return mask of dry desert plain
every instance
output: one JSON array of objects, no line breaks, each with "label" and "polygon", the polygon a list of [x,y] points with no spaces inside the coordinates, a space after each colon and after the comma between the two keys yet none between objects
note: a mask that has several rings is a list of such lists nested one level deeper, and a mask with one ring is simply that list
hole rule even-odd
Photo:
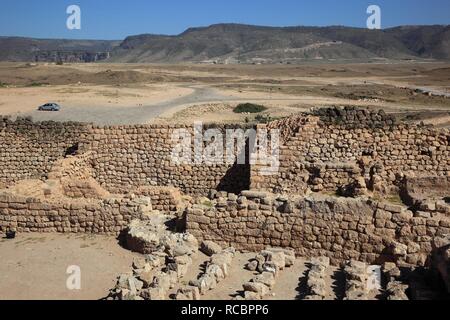
[{"label": "dry desert plain", "polygon": [[[0,115],[30,116],[35,120],[75,121],[92,122],[99,124],[174,123],[189,123],[200,120],[207,122],[225,122],[254,121],[254,115],[233,113],[233,107],[242,102],[251,102],[265,105],[269,108],[264,113],[272,118],[276,118],[308,110],[312,107],[353,105],[385,110],[407,121],[422,121],[442,127],[450,125],[450,64],[441,62],[408,62],[385,61],[378,63],[312,63],[296,65],[230,65],[186,64],[166,65],[144,64],[66,64],[61,66],[53,64],[0,63]],[[62,106],[62,111],[57,113],[37,112],[37,106],[54,101]]]}]

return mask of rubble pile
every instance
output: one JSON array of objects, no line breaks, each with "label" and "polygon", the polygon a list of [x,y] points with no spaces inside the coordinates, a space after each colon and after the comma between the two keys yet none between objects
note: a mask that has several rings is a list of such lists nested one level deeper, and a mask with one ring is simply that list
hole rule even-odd
[{"label": "rubble pile", "polygon": [[311,263],[307,278],[306,286],[308,291],[305,300],[325,300],[327,296],[327,284],[325,278],[327,276],[328,270],[330,266],[330,259],[326,257],[320,257],[311,259]]},{"label": "rubble pile", "polygon": [[434,240],[433,245],[432,267],[439,275],[444,284],[447,291],[450,295],[450,234],[438,237]]},{"label": "rubble pile", "polygon": [[385,295],[387,300],[409,300],[408,295],[407,297],[406,290],[408,289],[408,285],[403,283],[400,278],[401,278],[401,270],[397,267],[395,263],[390,262],[386,262],[383,266],[382,271],[385,279],[386,285]]},{"label": "rubble pile", "polygon": [[126,235],[126,246],[130,250],[144,254],[149,254],[158,251],[165,252],[172,256],[190,255],[198,251],[198,241],[191,233],[177,233],[170,231],[168,227],[174,218],[172,215],[154,214],[148,217],[147,220],[133,220],[128,227]]},{"label": "rubble pile", "polygon": [[346,291],[345,296],[346,294],[345,300],[368,300],[367,283],[367,266],[365,263],[352,260],[345,265],[344,270],[345,275],[346,279],[346,283],[345,287]]},{"label": "rubble pile", "polygon": [[[133,270],[132,274],[124,274],[119,277],[115,288],[111,290],[109,297],[112,299],[127,300],[163,300],[168,299],[169,291],[177,286],[179,282],[187,273],[192,263],[192,255],[198,252],[198,242],[195,237],[187,233],[175,233],[168,230],[166,223],[173,217],[159,214],[154,214],[145,221],[137,220],[132,221],[128,228],[128,232],[126,236],[126,243],[129,248],[133,250],[144,254],[144,258],[136,259],[133,263]],[[192,294],[193,299],[198,297],[197,292],[193,289]]]},{"label": "rubble pile", "polygon": [[291,267],[295,262],[295,253],[292,249],[276,248],[268,248],[262,251],[258,254],[246,265],[246,268],[251,271],[255,271],[259,273],[249,281],[242,285],[244,290],[243,296],[237,297],[237,299],[254,300],[259,300],[267,296],[274,286],[276,277],[279,272],[287,267]]},{"label": "rubble pile", "polygon": [[235,249],[231,247],[223,250],[217,244],[210,242],[203,242],[201,246],[202,250],[207,251],[211,257],[209,261],[206,265],[204,273],[200,275],[198,279],[190,281],[188,286],[185,286],[179,289],[176,295],[176,300],[199,300],[201,295],[205,294],[210,290],[215,289],[219,283],[228,276],[230,267],[235,254]]}]

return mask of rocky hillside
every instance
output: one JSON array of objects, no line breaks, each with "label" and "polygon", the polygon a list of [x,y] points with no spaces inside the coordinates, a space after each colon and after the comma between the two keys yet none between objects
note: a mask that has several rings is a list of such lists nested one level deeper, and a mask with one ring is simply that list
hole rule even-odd
[{"label": "rocky hillside", "polygon": [[110,54],[114,47],[120,44],[120,41],[82,40],[48,39],[37,39],[17,37],[0,37],[0,61],[12,61],[55,62],[59,61],[68,62],[93,62],[109,58]]},{"label": "rocky hillside", "polygon": [[89,62],[107,59],[113,62],[181,62],[276,63],[294,63],[306,60],[347,60],[388,58],[389,59],[416,59],[421,58],[450,59],[450,26],[407,26],[378,30],[335,26],[329,27],[268,27],[233,24],[217,24],[207,27],[191,28],[179,35],[173,36],[145,34],[127,37],[123,42],[113,41],[45,40],[22,38],[0,37],[0,61],[82,61]]},{"label": "rocky hillside", "polygon": [[310,59],[364,59],[377,58],[406,59],[427,58],[450,59],[450,26],[421,26],[403,27],[381,30],[373,30],[345,27],[264,27],[234,24],[219,24],[201,28],[192,28],[177,36],[139,35],[126,38],[119,47],[115,49],[112,59],[119,62],[160,62],[201,61],[234,62],[258,63],[297,62]]}]

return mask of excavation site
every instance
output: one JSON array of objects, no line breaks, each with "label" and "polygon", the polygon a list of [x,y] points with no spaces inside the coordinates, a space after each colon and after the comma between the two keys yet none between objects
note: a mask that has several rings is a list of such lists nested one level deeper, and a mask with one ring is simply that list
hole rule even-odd
[{"label": "excavation site", "polygon": [[[262,299],[341,300],[424,300],[449,298],[450,207],[450,134],[447,128],[437,129],[426,125],[404,124],[382,111],[351,107],[319,108],[256,126],[257,130],[266,134],[268,145],[274,140],[273,129],[280,133],[276,167],[267,166],[265,159],[255,159],[263,145],[250,139],[232,149],[236,160],[241,153],[247,156],[245,162],[187,163],[174,161],[173,150],[177,143],[173,134],[180,127],[173,125],[138,125],[104,126],[72,122],[34,122],[30,119],[2,117],[0,124],[0,229],[7,237],[0,242],[0,252],[10,260],[21,242],[37,250],[60,250],[61,255],[72,254],[75,263],[80,250],[111,250],[87,276],[94,277],[106,265],[117,263],[116,267],[107,267],[91,296],[63,296],[67,298],[119,300],[258,300]],[[222,125],[218,131],[249,129],[249,124]],[[31,288],[28,293],[10,291],[11,297],[26,298],[37,290]],[[203,134],[199,141],[205,148],[220,141],[205,139]],[[11,286],[2,270],[1,289]],[[194,134],[195,129],[185,125],[182,132]],[[17,269],[8,271],[20,275],[24,260]],[[68,249],[69,243],[81,247]],[[55,293],[64,288],[55,286]],[[88,261],[90,252],[82,257]]]},{"label": "excavation site", "polygon": [[285,0],[244,1],[52,0],[1,0],[0,9],[0,318],[11,320],[28,312],[33,316],[86,318],[98,310],[100,317],[128,319],[138,312],[152,320],[252,319],[263,320],[310,317],[324,319],[340,317],[385,320],[399,310],[399,317],[424,319],[441,317],[450,298],[450,17],[450,0],[311,1]]}]

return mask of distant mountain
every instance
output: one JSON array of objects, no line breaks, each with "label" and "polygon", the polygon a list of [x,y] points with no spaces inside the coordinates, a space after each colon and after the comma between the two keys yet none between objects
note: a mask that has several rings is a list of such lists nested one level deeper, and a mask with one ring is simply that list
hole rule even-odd
[{"label": "distant mountain", "polygon": [[10,60],[15,61],[55,61],[59,59],[65,61],[95,61],[107,59],[112,62],[158,62],[165,63],[172,62],[267,63],[289,62],[294,63],[306,60],[329,59],[342,60],[373,59],[408,59],[429,58],[446,60],[450,59],[450,26],[405,26],[381,30],[372,30],[339,26],[325,27],[270,27],[233,24],[218,24],[207,27],[191,28],[176,36],[146,34],[127,37],[124,41],[42,40],[23,38],[0,37],[0,61]]},{"label": "distant mountain", "polygon": [[442,26],[436,25],[434,26],[405,26],[388,29],[386,32],[401,40],[404,45],[410,50],[416,53],[418,56],[426,58],[445,59],[450,59],[450,26]]},{"label": "distant mountain", "polygon": [[114,47],[119,45],[121,41],[85,40],[46,39],[38,39],[18,37],[0,37],[0,61],[19,61],[36,62],[40,61],[49,62],[55,62],[59,61],[70,62],[93,62],[109,58],[110,54]]},{"label": "distant mountain", "polygon": [[132,36],[125,39],[113,52],[112,60],[120,62],[158,62],[203,61],[212,60],[220,62],[251,62],[272,63],[281,61],[286,62],[295,62],[311,59],[362,59],[375,58],[406,59],[427,58],[450,59],[450,26],[424,26],[402,27],[380,30],[372,30],[339,26],[331,27],[268,27],[234,24],[218,24],[207,27],[189,29],[177,36],[145,35]]}]

